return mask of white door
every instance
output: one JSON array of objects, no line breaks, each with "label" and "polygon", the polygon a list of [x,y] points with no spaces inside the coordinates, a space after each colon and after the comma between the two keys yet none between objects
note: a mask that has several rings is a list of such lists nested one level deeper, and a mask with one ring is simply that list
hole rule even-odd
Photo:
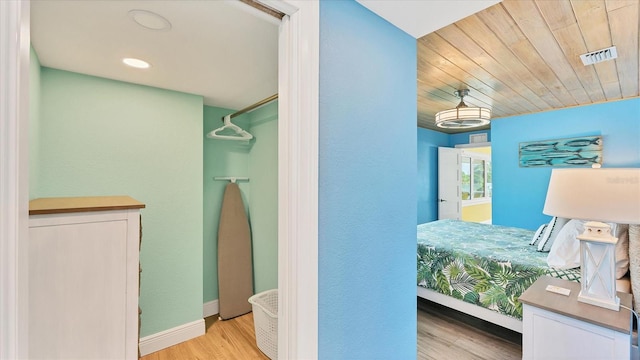
[{"label": "white door", "polygon": [[438,219],[461,219],[461,203],[460,188],[461,184],[460,167],[461,150],[453,148],[439,147],[438,150]]}]

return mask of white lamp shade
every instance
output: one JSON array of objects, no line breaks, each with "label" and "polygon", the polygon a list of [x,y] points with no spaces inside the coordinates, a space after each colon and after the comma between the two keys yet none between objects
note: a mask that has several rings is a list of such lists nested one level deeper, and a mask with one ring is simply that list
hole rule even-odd
[{"label": "white lamp shade", "polygon": [[551,175],[543,213],[549,215],[565,218],[626,224],[640,224],[640,168],[602,168],[598,169],[586,168],[578,169],[553,169]]}]

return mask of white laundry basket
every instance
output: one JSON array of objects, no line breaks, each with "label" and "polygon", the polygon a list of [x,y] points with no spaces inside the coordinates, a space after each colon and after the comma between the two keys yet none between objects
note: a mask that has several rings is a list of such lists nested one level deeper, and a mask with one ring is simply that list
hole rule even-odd
[{"label": "white laundry basket", "polygon": [[260,350],[272,360],[277,360],[277,354],[278,314],[278,289],[271,289],[251,296],[248,300],[252,305],[255,333],[257,345]]}]

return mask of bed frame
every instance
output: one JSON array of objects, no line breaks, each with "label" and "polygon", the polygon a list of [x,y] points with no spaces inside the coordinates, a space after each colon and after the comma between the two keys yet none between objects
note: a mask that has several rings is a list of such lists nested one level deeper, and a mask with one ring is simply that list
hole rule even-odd
[{"label": "bed frame", "polygon": [[517,332],[522,334],[522,321],[476,305],[454,298],[420,286],[417,286],[417,296],[464,313],[492,323]]},{"label": "bed frame", "polygon": [[[463,301],[426,288],[421,286],[417,286],[417,296],[422,298],[447,307],[475,317],[517,332],[522,334],[522,321],[518,319],[469,303]],[[616,286],[618,291],[632,293],[630,279],[628,275],[624,277],[616,280]]]}]

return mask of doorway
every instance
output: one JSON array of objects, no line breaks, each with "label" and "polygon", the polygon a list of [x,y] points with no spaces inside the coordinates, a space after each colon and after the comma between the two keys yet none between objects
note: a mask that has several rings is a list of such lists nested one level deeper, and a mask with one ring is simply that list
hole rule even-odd
[{"label": "doorway", "polygon": [[[283,358],[317,358],[317,275],[318,99],[318,31],[319,9],[317,2],[282,1],[270,5],[287,14],[280,31],[279,77],[280,81],[279,170],[279,285],[280,296],[279,303],[279,352]],[[1,93],[7,112],[2,113],[2,126],[11,129],[21,129],[22,137],[17,136],[18,132],[10,132],[12,141],[3,143],[2,149],[8,160],[2,162],[2,175],[8,179],[2,183],[3,194],[16,194],[17,198],[2,215],[3,222],[12,225],[6,229],[14,231],[12,236],[2,236],[3,245],[15,249],[2,264],[3,272],[17,274],[14,280],[2,278],[3,288],[8,290],[2,294],[17,294],[15,301],[7,301],[8,307],[0,309],[3,319],[9,319],[8,328],[16,329],[7,340],[8,346],[1,348],[8,358],[25,357],[26,351],[28,314],[23,311],[28,300],[26,273],[18,260],[24,258],[28,241],[25,211],[28,199],[28,152],[27,125],[29,50],[29,2],[3,2],[3,13],[9,21],[2,22],[2,28],[9,36],[2,38],[3,57],[8,59],[8,69],[13,69],[17,79],[14,83],[3,78],[3,88],[11,90]],[[298,248],[297,242],[303,240],[306,246]],[[9,39],[20,39],[21,43],[10,42]],[[290,119],[305,119],[305,121],[294,121]]]},{"label": "doorway", "polygon": [[438,148],[438,199],[439,219],[453,219],[491,224],[492,220],[492,174],[491,151],[490,143],[484,143],[478,146],[467,146],[452,148],[442,147]]},{"label": "doorway", "polygon": [[[261,85],[258,76],[264,74],[270,95],[277,90],[278,25],[255,17],[254,9],[241,3],[213,2],[93,2],[35,1],[31,3],[33,47],[43,67],[40,71],[41,85],[40,120],[36,119],[34,149],[32,179],[38,186],[33,197],[128,194],[148,205],[142,215],[143,231],[140,258],[142,264],[140,303],[142,311],[141,352],[151,352],[164,345],[157,337],[177,342],[204,329],[202,302],[214,299],[202,297],[211,288],[217,289],[217,275],[207,265],[217,260],[215,254],[203,260],[203,247],[216,241],[214,236],[203,236],[203,224],[216,223],[220,216],[203,218],[203,206],[219,208],[222,201],[203,200],[203,185],[220,184],[211,177],[204,178],[203,146],[217,141],[204,139],[204,133],[216,128],[203,128],[203,103],[208,106],[215,93],[203,92],[201,96],[187,93],[187,87],[198,90],[189,66],[171,66],[176,60],[163,51],[166,42],[174,49],[173,39],[191,39],[191,43],[175,49],[185,63],[195,57],[193,67],[211,64],[212,68],[199,69],[195,78],[217,79],[223,92],[219,101],[237,101],[225,92],[259,92]],[[216,63],[209,61],[224,48],[232,49],[226,56],[258,58],[245,53],[262,53],[257,70],[227,66],[224,59]],[[243,171],[239,174],[221,172],[215,175],[247,176],[247,169],[234,168],[242,160],[220,151],[214,161],[230,165],[221,171]],[[119,63],[121,57],[140,57],[152,64],[148,69],[130,69]],[[272,158],[277,158],[277,139],[275,130],[268,136],[263,134],[254,148],[270,142]],[[273,247],[269,272],[277,270],[277,232],[273,231],[270,241]],[[167,20],[166,26],[157,30],[145,20],[150,16]],[[259,43],[265,47],[233,49],[234,43]],[[277,180],[273,180],[265,190],[255,194],[276,194]],[[72,61],[79,58],[83,64],[95,63],[97,68],[78,68]],[[203,32],[217,34],[203,39],[212,49],[198,42]],[[245,84],[237,73],[242,71],[252,75]],[[126,36],[130,39],[120,44],[110,42]],[[170,80],[175,72],[179,75],[178,84]],[[62,53],[73,54],[73,57],[57,58]],[[272,214],[277,212],[277,203],[272,203]],[[165,80],[167,85],[157,84],[158,78]],[[216,107],[245,107],[249,104]],[[256,175],[252,184],[261,184]],[[136,17],[141,11],[144,22]],[[271,228],[278,227],[276,217]],[[116,72],[110,73],[111,66],[116,66]],[[202,23],[211,18],[211,24]],[[240,61],[234,57],[234,65]]]}]

